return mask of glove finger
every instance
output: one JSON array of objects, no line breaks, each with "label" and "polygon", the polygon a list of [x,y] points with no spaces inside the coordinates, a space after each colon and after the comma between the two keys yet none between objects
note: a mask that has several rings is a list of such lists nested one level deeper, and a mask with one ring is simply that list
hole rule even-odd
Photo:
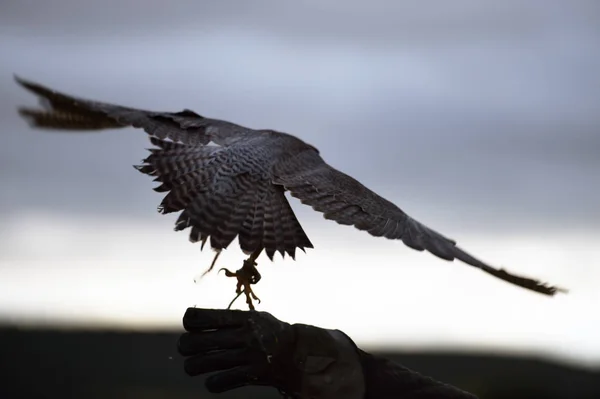
[{"label": "glove finger", "polygon": [[260,358],[254,353],[246,349],[233,349],[231,350],[226,350],[197,355],[185,359],[184,364],[184,369],[187,374],[191,376],[194,376],[211,372],[224,370],[240,366],[251,364],[260,361]]},{"label": "glove finger", "polygon": [[249,312],[237,310],[213,309],[188,308],[183,318],[183,325],[186,331],[192,331],[190,332],[227,328],[234,328],[243,326],[249,317]]},{"label": "glove finger", "polygon": [[185,333],[180,336],[177,344],[179,353],[184,356],[200,354],[213,350],[243,348],[246,344],[245,339],[246,335],[241,328],[236,329],[225,329],[207,332],[195,333]]},{"label": "glove finger", "polygon": [[207,378],[205,382],[205,385],[208,391],[212,393],[220,393],[249,385],[270,385],[264,378],[265,374],[264,367],[252,365],[254,366],[242,366],[213,375]]}]

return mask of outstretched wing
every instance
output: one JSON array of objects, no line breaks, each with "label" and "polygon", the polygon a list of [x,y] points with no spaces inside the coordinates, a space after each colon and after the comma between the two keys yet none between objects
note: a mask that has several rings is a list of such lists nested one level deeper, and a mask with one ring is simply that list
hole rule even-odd
[{"label": "outstretched wing", "polygon": [[284,195],[283,187],[272,184],[270,177],[270,165],[282,147],[279,141],[289,139],[288,136],[250,129],[230,122],[203,117],[190,110],[172,113],[148,111],[74,97],[16,77],[18,83],[40,97],[43,109],[23,107],[19,108],[20,114],[27,119],[33,127],[58,130],[96,130],[120,128],[128,126],[141,128],[151,136],[150,140],[156,147],[149,150],[151,154],[137,168],[140,172],[154,177],[160,184],[154,191],[167,193],[159,207],[161,213],[181,212],[176,222],[175,231],[190,228],[190,241],[204,244],[209,240],[212,248],[217,250],[226,249],[237,236],[242,251],[250,254],[262,248],[271,260],[276,251],[294,257],[297,250],[313,247]]},{"label": "outstretched wing", "polygon": [[126,107],[113,104],[88,100],[64,94],[15,76],[15,80],[22,86],[40,97],[40,102],[44,109],[20,107],[19,112],[34,128],[69,130],[95,130],[120,128],[129,126],[142,129],[147,133],[160,139],[166,139],[191,145],[205,145],[211,142],[224,146],[228,146],[257,135],[257,131],[246,127],[222,120],[206,118],[188,109],[178,112],[157,112]]},{"label": "outstretched wing", "polygon": [[514,275],[501,269],[497,269],[472,256],[457,246],[455,241],[442,235],[412,218],[394,204],[378,195],[353,178],[333,168],[324,161],[318,153],[308,151],[277,165],[274,171],[274,183],[282,185],[303,203],[324,214],[325,218],[343,225],[351,225],[376,237],[385,237],[389,239],[400,240],[409,247],[419,251],[428,251],[440,258],[450,261],[457,259],[513,284],[544,294],[551,295],[562,289],[543,284],[535,280]]}]

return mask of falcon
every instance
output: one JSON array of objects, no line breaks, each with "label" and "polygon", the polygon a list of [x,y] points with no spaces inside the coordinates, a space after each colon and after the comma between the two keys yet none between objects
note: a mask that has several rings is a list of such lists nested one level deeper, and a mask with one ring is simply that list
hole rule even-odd
[{"label": "falcon", "polygon": [[201,251],[208,242],[216,254],[205,274],[212,270],[220,254],[237,238],[241,249],[249,257],[236,272],[221,268],[228,277],[237,277],[236,296],[229,306],[243,293],[249,308],[254,309],[253,301],[260,301],[251,288],[262,278],[257,269],[257,260],[262,251],[272,262],[276,251],[295,260],[296,249],[314,248],[285,196],[286,192],[338,224],[352,226],[373,236],[402,241],[407,246],[418,251],[426,251],[446,261],[459,260],[505,281],[532,291],[551,296],[564,289],[552,286],[493,267],[464,251],[451,239],[415,220],[393,203],[375,193],[350,176],[334,168],[324,161],[318,149],[293,135],[268,129],[253,129],[223,120],[208,118],[188,109],[177,112],[156,112],[74,97],[15,76],[16,82],[39,97],[41,108],[20,107],[18,111],[33,128],[78,131],[94,131],[131,127],[144,129],[154,146],[137,169],[160,183],[154,190],[166,194],[157,210],[163,214],[180,212],[175,224],[176,232],[189,228],[189,240],[193,243],[201,242]]}]

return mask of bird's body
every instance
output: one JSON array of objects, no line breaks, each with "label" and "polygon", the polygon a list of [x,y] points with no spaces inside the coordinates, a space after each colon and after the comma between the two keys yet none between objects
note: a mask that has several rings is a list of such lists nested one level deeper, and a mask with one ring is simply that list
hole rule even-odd
[{"label": "bird's body", "polygon": [[268,130],[255,130],[226,121],[206,118],[189,110],[178,112],[152,112],[72,97],[18,78],[18,83],[42,98],[45,109],[20,108],[20,113],[36,128],[71,130],[99,130],[131,126],[145,130],[156,147],[137,169],[162,183],[154,190],[167,193],[159,207],[161,213],[181,212],[176,223],[176,230],[190,229],[190,241],[210,244],[218,252],[228,247],[237,236],[242,251],[251,255],[250,266],[263,249],[271,260],[276,252],[295,258],[296,249],[314,248],[295,215],[285,195],[285,191],[337,223],[352,226],[373,236],[397,240],[416,250],[429,252],[445,260],[459,260],[512,283],[542,293],[552,295],[559,289],[496,269],[475,258],[456,246],[456,242],[416,221],[393,203],[383,198],[353,178],[327,164],[315,147],[290,134]]}]

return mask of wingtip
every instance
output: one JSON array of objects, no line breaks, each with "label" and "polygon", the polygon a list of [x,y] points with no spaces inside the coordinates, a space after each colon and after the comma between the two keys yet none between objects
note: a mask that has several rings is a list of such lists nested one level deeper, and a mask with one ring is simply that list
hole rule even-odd
[{"label": "wingtip", "polygon": [[13,73],[13,78],[15,81],[15,82],[24,87],[29,87],[31,84],[32,83],[23,78],[15,73]]},{"label": "wingtip", "polygon": [[[35,116],[36,111],[30,108],[22,106],[17,106],[17,112],[26,122],[30,127],[36,127]],[[17,74],[13,72],[13,78],[17,84],[26,89],[31,91],[31,84],[25,79],[24,79]]]},{"label": "wingtip", "polygon": [[560,293],[566,293],[566,290],[563,289],[559,287],[549,286],[545,284],[538,284],[538,286],[534,288],[524,287],[532,290],[532,291],[547,295],[553,297]]},{"label": "wingtip", "polygon": [[561,287],[550,287],[554,289],[554,293],[553,295],[558,293],[567,294],[570,292],[569,290]]},{"label": "wingtip", "polygon": [[20,76],[13,72],[13,77],[16,83],[22,87],[40,98],[41,103],[44,107],[48,107],[44,100],[50,95],[57,94],[54,90],[40,84],[24,78]]},{"label": "wingtip", "polygon": [[17,112],[21,117],[28,125],[29,127],[33,128],[37,126],[35,117],[36,111],[29,108],[21,106],[17,106]]},{"label": "wingtip", "polygon": [[516,285],[544,295],[554,296],[558,293],[568,293],[568,290],[562,287],[552,286],[534,279],[524,277],[513,274],[502,268],[498,270],[494,269],[482,269],[486,272],[500,278],[501,279]]},{"label": "wingtip", "polygon": [[39,98],[40,104],[43,108],[48,108],[48,104],[45,101],[44,97],[53,92],[51,90],[29,80],[25,79],[18,75],[14,73],[13,76],[14,79],[17,84],[29,92],[33,94]]}]

